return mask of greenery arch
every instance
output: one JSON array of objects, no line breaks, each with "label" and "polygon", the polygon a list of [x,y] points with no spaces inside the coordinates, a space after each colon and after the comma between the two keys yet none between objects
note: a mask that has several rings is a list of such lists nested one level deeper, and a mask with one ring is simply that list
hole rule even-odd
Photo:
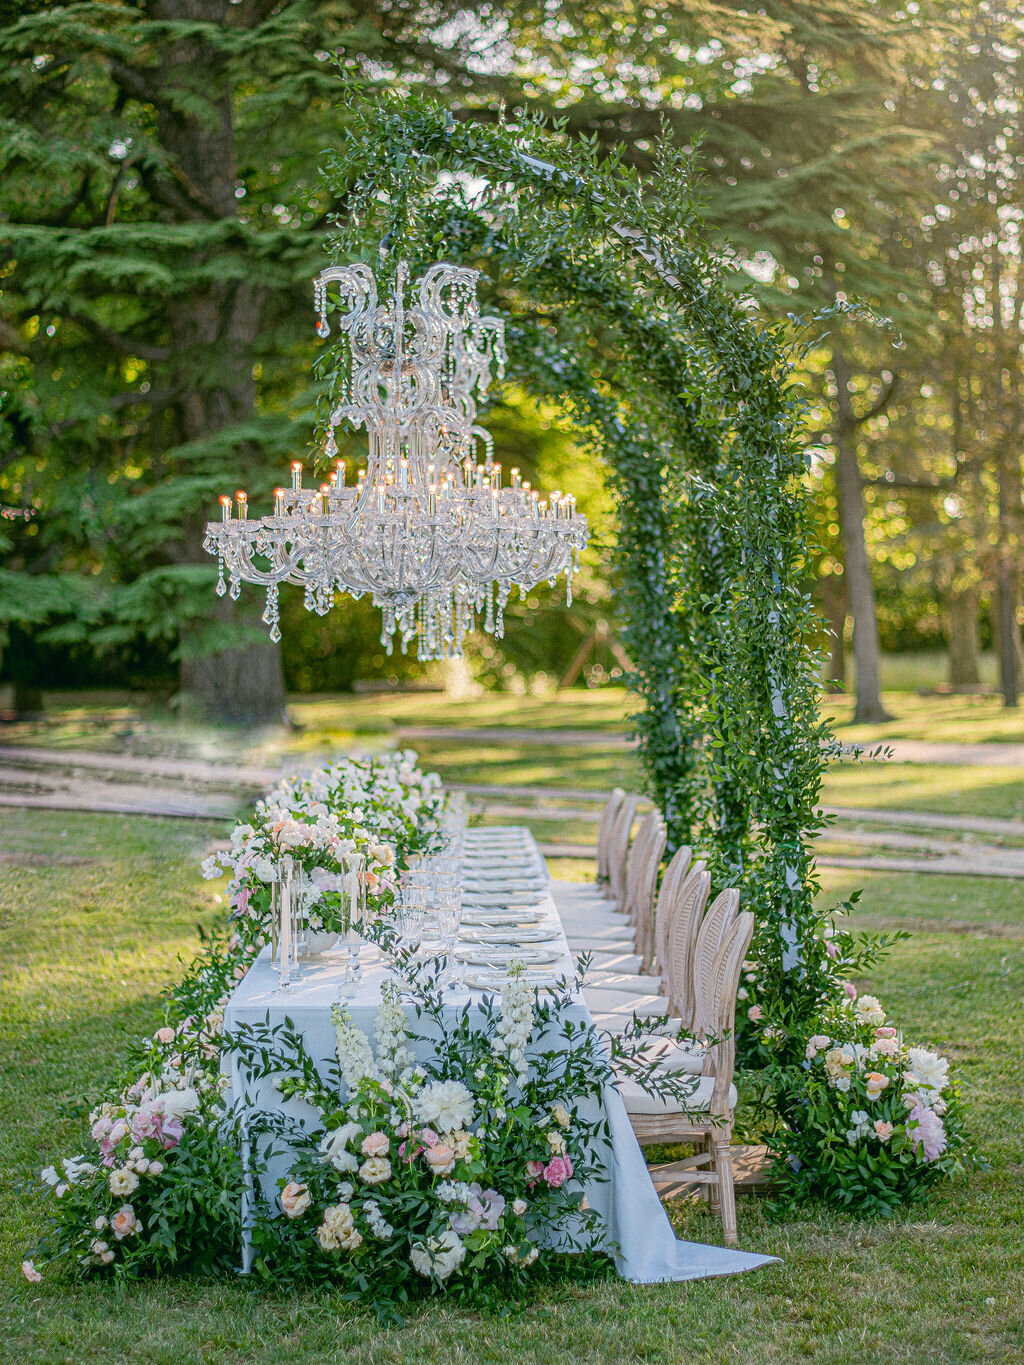
[{"label": "greenery arch", "polygon": [[[732,286],[736,274],[705,239],[693,194],[693,161],[664,141],[654,151],[655,174],[646,179],[590,144],[533,121],[458,122],[432,102],[375,92],[372,105],[348,85],[349,131],[341,146],[324,153],[323,176],[346,210],[331,245],[338,258],[366,255],[384,241],[383,268],[402,258],[417,266],[440,257],[474,265],[489,274],[508,321],[512,377],[535,394],[555,397],[573,413],[592,450],[605,459],[618,504],[619,617],[636,672],[629,681],[644,705],[634,718],[649,792],[666,814],[672,846],[689,844],[707,857],[715,886],[739,885],[756,918],[757,1000],[784,1037],[796,1038],[855,957],[852,938],[833,934],[832,913],[818,909],[811,843],[823,823],[816,806],[824,768],[836,746],[818,712],[816,615],[810,599],[806,455],[800,436],[803,406],[793,381],[794,356],[782,324],[767,324]],[[320,360],[327,408],[339,361],[330,349]],[[742,1019],[748,1062],[765,1045]]]}]

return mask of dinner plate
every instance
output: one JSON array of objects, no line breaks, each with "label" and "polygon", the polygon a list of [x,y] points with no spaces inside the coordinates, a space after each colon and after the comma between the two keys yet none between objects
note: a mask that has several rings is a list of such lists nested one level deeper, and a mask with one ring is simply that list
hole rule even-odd
[{"label": "dinner plate", "polygon": [[541,926],[527,927],[516,930],[513,935],[507,930],[498,929],[466,928],[461,935],[463,941],[467,943],[482,943],[503,944],[514,948],[519,942],[526,943],[551,942],[561,937],[556,929]]},{"label": "dinner plate", "polygon": [[463,911],[462,924],[467,927],[477,927],[482,928],[512,925],[532,925],[544,921],[547,917],[542,910],[508,910],[504,911],[482,912]]},{"label": "dinner plate", "polygon": [[563,960],[563,953],[552,948],[525,945],[507,948],[496,945],[490,945],[476,948],[465,946],[458,950],[457,956],[466,963],[478,966],[490,967],[496,970],[505,969],[514,961],[521,961],[526,965],[553,966]]},{"label": "dinner plate", "polygon": [[535,907],[544,897],[539,893],[532,895],[521,892],[517,893],[479,890],[475,891],[463,890],[463,904],[471,908],[497,908],[506,909],[513,905],[528,907]]},{"label": "dinner plate", "polygon": [[[466,973],[465,984],[472,989],[487,991],[501,991],[513,979],[505,972],[483,972]],[[559,976],[552,974],[531,973],[527,972],[516,979],[525,981],[536,990],[551,991],[557,989],[560,980]]]}]

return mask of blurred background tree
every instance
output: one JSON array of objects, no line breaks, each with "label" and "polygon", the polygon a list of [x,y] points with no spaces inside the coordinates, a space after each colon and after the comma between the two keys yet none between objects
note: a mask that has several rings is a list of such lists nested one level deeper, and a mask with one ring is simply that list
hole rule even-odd
[{"label": "blurred background tree", "polygon": [[[251,601],[216,600],[200,537],[218,495],[241,484],[267,498],[287,460],[308,452],[313,408],[310,278],[320,266],[329,216],[345,211],[316,188],[317,157],[346,124],[325,55],[336,52],[371,85],[429,87],[460,118],[496,118],[503,103],[546,112],[645,169],[662,120],[703,159],[706,208],[752,307],[805,314],[858,299],[893,322],[887,329],[860,311],[841,311],[822,331],[804,372],[821,534],[813,555],[829,630],[831,686],[848,685],[850,624],[858,719],[883,717],[878,650],[948,649],[951,686],[977,686],[980,647],[996,643],[1004,698],[1014,705],[1020,685],[1020,185],[1019,14],[1011,7],[839,0],[828,7],[784,0],[754,14],[716,5],[503,6],[304,0],[120,0],[67,7],[32,0],[1,4],[4,248],[0,327],[0,502],[37,515],[0,521],[0,674],[28,696],[41,685],[103,681],[163,688],[194,714],[247,720],[278,717],[285,690],[336,690],[362,679],[425,679],[416,662],[384,653],[369,604],[347,602],[322,620],[287,600],[284,645],[269,647]],[[615,521],[601,478],[556,413],[510,391],[488,417],[506,465],[517,463],[544,487],[571,486],[599,528],[571,614],[543,594],[511,613],[505,640],[477,639],[467,662],[481,684],[524,689],[559,681],[583,650],[579,681],[600,684],[624,666],[613,648],[615,600],[604,551]]]}]

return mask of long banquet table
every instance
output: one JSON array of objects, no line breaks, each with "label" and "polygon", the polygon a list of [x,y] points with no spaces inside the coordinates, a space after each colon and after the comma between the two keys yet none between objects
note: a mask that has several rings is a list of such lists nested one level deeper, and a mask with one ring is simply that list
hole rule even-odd
[{"label": "long banquet table", "polygon": [[[604,1179],[587,1186],[588,1201],[602,1215],[609,1240],[616,1248],[617,1273],[629,1281],[643,1283],[684,1280],[736,1273],[771,1263],[776,1258],[677,1240],[653,1184],[618,1091],[610,1081],[603,1091],[600,1108],[610,1130],[610,1145],[604,1149]],[[299,979],[285,992],[279,992],[276,972],[271,967],[269,948],[265,948],[233,993],[223,1015],[225,1031],[232,1034],[241,1026],[283,1022],[286,1015],[302,1035],[304,1047],[319,1065],[333,1059],[336,1043],[329,1010],[339,997],[339,985],[348,953],[331,951],[305,965]],[[240,1070],[237,1054],[230,1052],[228,1066],[232,1100],[244,1111],[279,1110],[306,1126],[315,1126],[319,1115],[301,1100],[284,1101],[268,1079],[254,1084]],[[364,950],[363,976],[357,994],[344,1000],[355,1024],[371,1036],[381,985],[390,969],[377,950]],[[562,953],[555,971],[571,977],[573,962],[552,895],[546,891],[529,899],[557,936],[553,945]],[[518,850],[510,859],[510,880],[532,867],[546,873],[543,859],[528,831],[504,826]],[[446,994],[446,1006],[454,1011],[481,1002],[484,992],[467,987]],[[266,1197],[275,1198],[277,1178],[287,1174],[287,1158],[273,1160],[263,1183]],[[577,1021],[593,1028],[590,1012],[579,994],[571,1012]],[[242,1270],[249,1270],[253,1252],[243,1231]],[[475,841],[467,842],[467,879],[473,876]],[[248,1227],[252,1208],[243,1209],[243,1230]]]}]

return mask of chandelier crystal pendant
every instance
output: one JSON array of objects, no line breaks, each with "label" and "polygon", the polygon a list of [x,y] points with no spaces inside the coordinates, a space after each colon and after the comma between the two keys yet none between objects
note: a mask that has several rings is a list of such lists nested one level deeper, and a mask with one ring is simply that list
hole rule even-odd
[{"label": "chandelier crystal pendant", "polygon": [[[291,487],[275,489],[273,516],[249,518],[246,493],[221,498],[222,521],[208,523],[204,546],[221,563],[216,592],[238,598],[243,580],[267,587],[265,619],[273,641],[280,640],[278,586],[286,581],[304,587],[306,609],[325,615],[338,593],[370,597],[383,614],[382,642],[390,654],[396,632],[405,650],[413,640],[421,661],[458,656],[481,615],[484,631],[503,636],[503,610],[514,585],[522,596],[541,582],[567,576],[567,602],[571,603],[571,581],[588,538],[588,525],[571,495],[555,491],[544,501],[514,467],[505,486],[489,434],[477,422],[476,400],[485,396],[494,370],[502,377],[506,358],[503,322],[479,315],[476,288],[479,271],[443,263],[432,265],[408,294],[408,267],[399,263],[392,297],[380,303],[373,271],[361,263],[325,269],[313,284],[318,336],[328,338],[328,290],[336,285],[342,374],[329,416],[324,455],[334,466],[328,482],[305,489],[301,461],[292,463]],[[350,482],[334,436],[338,426],[366,430],[367,463]]]}]

